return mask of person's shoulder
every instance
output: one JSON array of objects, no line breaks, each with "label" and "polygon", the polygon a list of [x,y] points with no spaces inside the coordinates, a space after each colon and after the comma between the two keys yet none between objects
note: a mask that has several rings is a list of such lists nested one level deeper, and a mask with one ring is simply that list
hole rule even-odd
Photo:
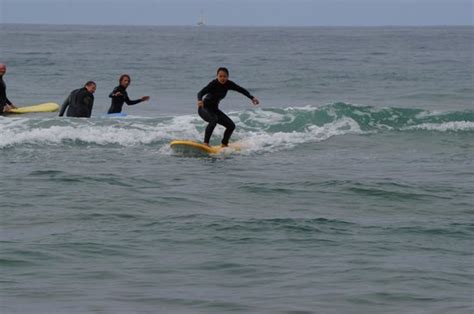
[{"label": "person's shoulder", "polygon": [[89,92],[89,90],[86,90],[88,89],[84,87],[78,90],[78,94],[79,94],[84,97],[92,96],[93,98],[93,93]]},{"label": "person's shoulder", "polygon": [[239,85],[234,82],[235,81],[228,80],[227,79],[226,85],[230,87],[234,87]]}]

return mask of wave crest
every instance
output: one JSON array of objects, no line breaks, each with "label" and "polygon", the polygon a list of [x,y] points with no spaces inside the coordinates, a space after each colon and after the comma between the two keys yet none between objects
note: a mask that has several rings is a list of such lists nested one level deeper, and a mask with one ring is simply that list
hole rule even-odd
[{"label": "wave crest", "polygon": [[[335,103],[322,106],[289,107],[284,109],[262,108],[229,113],[237,126],[233,139],[241,141],[248,151],[268,151],[278,148],[290,148],[302,143],[324,141],[331,137],[349,134],[357,134],[387,132],[474,132],[474,111],[434,112],[420,109],[400,108],[379,108],[368,106],[358,106],[342,103]],[[10,118],[0,117],[0,149],[23,145],[115,145],[124,146],[147,145],[163,145],[174,139],[184,139],[201,140],[206,124],[196,115],[184,115],[153,118],[143,117],[77,119],[62,118]],[[217,126],[213,138],[216,142],[222,136],[223,128]]]}]

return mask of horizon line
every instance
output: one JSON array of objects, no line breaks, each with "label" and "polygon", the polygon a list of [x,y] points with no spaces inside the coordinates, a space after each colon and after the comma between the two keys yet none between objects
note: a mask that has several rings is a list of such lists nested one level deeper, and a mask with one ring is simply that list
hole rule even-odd
[{"label": "horizon line", "polygon": [[423,24],[419,25],[409,24],[391,24],[369,25],[358,24],[348,25],[230,25],[208,24],[204,25],[188,24],[89,24],[67,23],[58,23],[24,22],[0,22],[0,25],[29,25],[52,26],[97,26],[120,27],[191,27],[195,28],[230,27],[238,27],[269,28],[276,27],[299,28],[322,27],[332,27],[336,28],[343,27],[359,27],[363,28],[378,27],[474,27],[474,24]]}]

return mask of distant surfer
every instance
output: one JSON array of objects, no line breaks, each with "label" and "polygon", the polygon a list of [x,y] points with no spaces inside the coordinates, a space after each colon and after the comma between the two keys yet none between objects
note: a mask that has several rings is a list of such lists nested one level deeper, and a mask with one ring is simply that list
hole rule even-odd
[{"label": "distant surfer", "polygon": [[135,100],[130,100],[126,90],[128,86],[129,86],[131,82],[131,77],[127,74],[122,74],[119,79],[119,86],[115,87],[109,96],[112,100],[111,105],[107,113],[109,114],[116,113],[121,113],[124,102],[128,105],[134,105],[144,101],[147,101],[151,98],[148,96],[144,96],[139,99]]},{"label": "distant surfer", "polygon": [[226,128],[222,141],[222,146],[227,146],[230,138],[235,128],[234,122],[218,108],[219,103],[226,95],[229,90],[237,91],[251,99],[254,105],[258,105],[259,101],[256,97],[252,96],[247,90],[241,87],[229,79],[229,72],[227,68],[221,67],[217,71],[216,79],[212,81],[197,94],[198,100],[198,113],[202,119],[209,123],[205,131],[204,144],[209,146],[211,136],[216,125],[219,124]]},{"label": "distant surfer", "polygon": [[90,118],[94,101],[94,95],[93,95],[96,90],[96,83],[92,81],[88,81],[84,87],[75,90],[71,92],[64,102],[59,112],[59,116],[63,116],[66,111],[66,117],[85,117]]},{"label": "distant surfer", "polygon": [[5,112],[7,112],[12,109],[14,109],[17,107],[7,98],[6,91],[6,85],[3,79],[3,77],[6,73],[7,68],[5,64],[0,63],[0,115],[1,115]]}]

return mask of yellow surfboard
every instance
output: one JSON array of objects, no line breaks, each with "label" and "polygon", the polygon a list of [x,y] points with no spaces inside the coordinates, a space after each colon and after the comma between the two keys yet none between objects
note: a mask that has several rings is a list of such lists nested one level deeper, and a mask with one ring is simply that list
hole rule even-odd
[{"label": "yellow surfboard", "polygon": [[171,149],[176,152],[181,154],[190,155],[214,155],[230,149],[236,151],[240,150],[239,146],[235,144],[231,144],[227,147],[217,146],[208,146],[198,142],[187,140],[174,140],[170,142]]},{"label": "yellow surfboard", "polygon": [[21,107],[14,109],[9,110],[8,113],[20,114],[27,113],[48,112],[55,112],[59,110],[59,105],[55,103],[42,103],[44,104],[40,104],[31,106]]}]

